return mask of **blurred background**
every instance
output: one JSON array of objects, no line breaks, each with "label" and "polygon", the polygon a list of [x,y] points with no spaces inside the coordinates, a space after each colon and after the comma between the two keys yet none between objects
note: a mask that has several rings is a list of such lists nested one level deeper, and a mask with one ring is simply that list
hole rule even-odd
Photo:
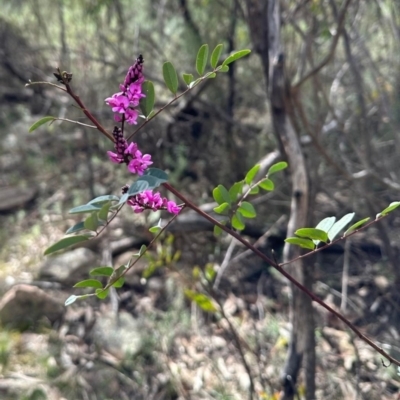
[{"label": "blurred background", "polygon": [[[157,109],[172,99],[162,80],[162,64],[169,59],[180,73],[195,73],[196,52],[203,43],[224,45],[224,58],[233,50],[252,48],[251,55],[231,65],[230,71],[202,84],[170,107],[135,136],[143,152],[152,154],[155,167],[168,171],[170,183],[206,210],[212,210],[212,189],[220,183],[229,186],[241,179],[256,162],[272,163],[284,159],[273,133],[266,75],[254,35],[256,21],[251,17],[255,0],[55,0],[0,0],[0,398],[11,399],[245,399],[254,384],[253,399],[279,399],[280,377],[289,341],[288,286],[280,276],[228,238],[214,238],[212,227],[186,210],[145,260],[134,266],[123,288],[112,292],[105,301],[91,298],[64,308],[64,301],[72,294],[83,294],[72,285],[88,276],[88,270],[101,265],[120,266],[153,237],[147,229],[165,214],[134,214],[126,208],[103,235],[83,246],[52,257],[43,257],[43,250],[64,236],[65,231],[80,220],[67,211],[102,194],[120,194],[121,187],[132,179],[124,168],[109,162],[105,153],[113,147],[98,131],[60,120],[28,133],[31,124],[46,115],[89,123],[69,96],[48,85],[24,85],[29,81],[53,81],[56,68],[73,73],[72,88],[109,132],[114,126],[112,112],[103,101],[118,90],[128,68],[141,53],[145,57],[144,76],[155,83]],[[356,220],[375,214],[400,197],[400,95],[400,6],[396,0],[350,0],[338,41],[334,44],[341,0],[284,0],[280,1],[281,36],[286,66],[286,86],[291,100],[290,113],[305,156],[311,184],[310,226],[315,226],[322,218],[356,212]],[[394,356],[400,358],[399,261],[400,218],[396,212],[377,225],[308,259],[314,274],[314,292],[337,309]],[[400,380],[396,366],[383,367],[381,358],[330,315],[316,309],[317,399],[394,399],[400,392]],[[286,172],[274,176],[275,190],[251,198],[259,213],[256,219],[249,222],[244,234],[251,242],[262,240],[263,251],[281,259],[291,200],[290,174]],[[184,289],[198,289],[198,277],[202,270],[218,276],[218,300],[225,316],[202,310],[184,294]],[[300,87],[295,84],[326,60]],[[298,399],[304,397],[304,384],[299,377]]]}]

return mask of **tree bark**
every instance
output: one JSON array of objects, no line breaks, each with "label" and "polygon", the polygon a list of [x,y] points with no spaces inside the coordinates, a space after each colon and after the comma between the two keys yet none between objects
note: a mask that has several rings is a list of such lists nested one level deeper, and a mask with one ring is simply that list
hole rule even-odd
[{"label": "tree bark", "polygon": [[[262,62],[269,96],[274,132],[281,151],[285,154],[291,170],[292,186],[292,192],[291,209],[287,232],[287,236],[293,236],[295,231],[299,228],[307,226],[309,203],[309,185],[306,165],[301,146],[290,117],[290,92],[285,73],[285,59],[280,39],[280,19],[279,0],[271,0],[267,2],[254,0],[246,0],[250,29],[255,49],[260,55]],[[292,327],[289,349],[282,377],[282,388],[280,400],[292,400],[296,393],[296,384],[301,365],[305,368],[306,400],[315,400],[315,346],[313,308],[311,299],[298,289],[291,286],[290,318]],[[289,272],[300,282],[308,288],[312,287],[312,277],[311,270],[304,265],[300,259],[288,265]],[[286,244],[284,250],[284,263],[302,254],[300,248]]]}]

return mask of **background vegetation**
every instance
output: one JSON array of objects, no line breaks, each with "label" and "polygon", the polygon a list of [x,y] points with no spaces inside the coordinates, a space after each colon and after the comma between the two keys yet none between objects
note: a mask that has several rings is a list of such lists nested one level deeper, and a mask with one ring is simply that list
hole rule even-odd
[{"label": "background vegetation", "polygon": [[[155,82],[158,107],[171,98],[161,81],[162,63],[169,59],[181,72],[191,72],[199,45],[224,43],[226,55],[233,49],[252,48],[252,54],[231,67],[230,72],[206,83],[163,113],[138,136],[139,145],[153,156],[156,166],[169,172],[171,183],[202,207],[211,209],[212,190],[218,183],[232,184],[260,159],[285,157],[274,134],[265,69],[254,34],[256,21],[250,14],[257,1],[223,0],[116,0],[0,1],[0,240],[0,266],[3,328],[0,332],[0,392],[8,398],[89,399],[220,399],[249,397],[250,379],[240,352],[244,353],[255,387],[254,399],[279,399],[280,379],[289,340],[289,290],[285,281],[230,240],[215,240],[211,229],[187,213],[153,253],[154,259],[164,261],[156,265],[150,259],[133,272],[126,286],[105,302],[91,301],[63,309],[54,320],[44,313],[22,327],[4,317],[6,294],[15,284],[26,284],[64,301],[88,266],[83,262],[70,271],[71,262],[52,261],[68,271],[67,275],[52,270],[42,255],[45,248],[63,235],[74,222],[67,210],[101,194],[118,193],[128,178],[124,170],[107,162],[106,153],[111,147],[98,132],[63,122],[27,134],[30,125],[45,114],[86,122],[71,100],[45,86],[23,87],[28,80],[53,80],[56,66],[73,73],[73,88],[109,130],[113,127],[112,114],[103,101],[115,91],[138,53],[145,57],[145,77]],[[399,197],[400,100],[399,95],[400,8],[396,1],[284,0],[280,2],[281,38],[285,58],[286,88],[290,100],[289,113],[304,154],[311,183],[309,223],[312,227],[324,217],[355,211],[359,219],[374,215]],[[400,283],[399,250],[400,218],[395,214],[348,241],[310,259],[315,293],[334,306],[394,356],[400,355],[399,287]],[[316,399],[392,399],[399,392],[400,382],[395,366],[384,367],[380,358],[329,315],[316,308]],[[263,238],[263,252],[273,251],[281,259],[291,200],[290,174],[275,177],[276,191],[254,198],[259,217],[244,233],[252,242]],[[108,232],[82,255],[93,267],[104,263],[118,265],[151,238],[146,227],[160,215],[132,215],[127,209]],[[184,296],[183,289],[194,289],[197,270],[222,270],[218,298],[227,318],[201,311]],[[305,381],[300,375],[297,395],[305,397]],[[343,4],[347,4],[343,27],[339,23]],[[21,306],[21,321],[29,320]]]}]

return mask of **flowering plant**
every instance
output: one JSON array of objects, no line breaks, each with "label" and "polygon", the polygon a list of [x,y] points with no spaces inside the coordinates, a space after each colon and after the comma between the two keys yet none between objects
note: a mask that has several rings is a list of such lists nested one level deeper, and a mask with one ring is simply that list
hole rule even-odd
[{"label": "flowering plant", "polygon": [[[256,212],[252,203],[246,200],[248,196],[257,194],[260,190],[273,191],[275,186],[271,176],[287,167],[287,163],[282,161],[270,166],[266,174],[259,174],[261,166],[256,165],[248,171],[243,180],[236,182],[229,188],[219,184],[213,191],[213,197],[216,202],[215,212],[223,217],[219,221],[203,211],[168,183],[168,175],[162,170],[150,167],[153,163],[150,154],[143,154],[136,143],[128,141],[153,118],[174,102],[205,80],[229,70],[229,64],[249,54],[250,50],[236,51],[219,64],[222,48],[221,43],[214,48],[209,60],[208,53],[208,45],[202,45],[197,54],[195,67],[199,77],[195,80],[193,74],[185,73],[181,76],[187,88],[178,95],[178,75],[171,62],[165,62],[163,66],[163,75],[166,86],[174,95],[172,100],[156,112],[154,110],[154,85],[149,81],[144,81],[143,70],[144,57],[140,56],[129,69],[124,81],[120,86],[120,91],[105,100],[114,113],[114,120],[122,125],[114,128],[112,133],[108,132],[90,112],[71,88],[72,74],[58,69],[54,75],[63,86],[47,82],[32,82],[28,84],[45,83],[69,94],[93,124],[92,128],[96,129],[113,142],[115,152],[111,151],[106,152],[110,161],[117,164],[126,164],[128,171],[138,177],[131,185],[125,185],[122,189],[122,196],[110,195],[101,196],[71,210],[70,214],[90,214],[85,219],[68,229],[67,236],[48,248],[44,254],[50,254],[100,235],[127,203],[136,214],[148,210],[156,211],[164,210],[173,215],[166,225],[158,224],[149,230],[156,235],[148,246],[142,246],[139,252],[133,255],[128,263],[117,268],[109,266],[94,268],[89,275],[109,277],[106,284],[96,279],[88,279],[77,283],[74,287],[94,289],[94,293],[70,296],[64,304],[69,305],[79,299],[94,295],[103,300],[107,295],[111,287],[121,287],[124,283],[124,276],[157,240],[170,224],[186,207],[191,209],[212,223],[216,236],[224,231],[236,239],[285,277],[295,286],[317,303],[341,320],[363,340],[394,364],[400,366],[400,362],[378,346],[353,325],[349,320],[320,299],[294,277],[286,271],[283,264],[269,257],[241,236],[240,232],[245,228],[246,219],[256,217]],[[297,230],[294,237],[286,238],[286,243],[311,250],[310,252],[288,261],[284,264],[292,263],[302,257],[313,254],[368,227],[383,218],[400,206],[397,200],[380,212],[372,222],[367,217],[353,224],[338,238],[339,233],[347,227],[354,217],[354,213],[347,214],[337,222],[335,217],[325,218],[314,228],[302,228]],[[200,281],[203,289],[207,291],[208,295],[190,290],[185,291],[186,295],[205,311],[214,312],[218,309],[212,301],[214,270],[206,270]],[[154,190],[161,185],[180,200],[182,204],[178,205]],[[144,117],[144,122],[129,137],[124,138],[125,122],[129,125],[137,125],[139,116]],[[41,119],[31,126],[30,133],[47,122],[63,119],[49,116]],[[212,71],[205,72],[208,61]],[[138,107],[143,111],[140,116]],[[223,307],[219,307],[223,316]]]}]

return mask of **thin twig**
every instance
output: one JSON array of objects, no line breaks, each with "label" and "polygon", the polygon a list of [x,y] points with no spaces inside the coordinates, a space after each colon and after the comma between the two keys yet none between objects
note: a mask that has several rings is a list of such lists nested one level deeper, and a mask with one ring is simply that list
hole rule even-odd
[{"label": "thin twig", "polygon": [[218,71],[219,66],[217,68],[201,77],[196,80],[197,82],[193,86],[189,87],[184,91],[178,95],[177,95],[153,114],[151,118],[146,119],[144,123],[141,125],[129,136],[127,138],[128,142],[134,136],[145,126],[158,115],[175,102],[182,97],[187,93],[197,86],[202,82],[207,79],[211,74],[219,72]]},{"label": "thin twig", "polygon": [[25,83],[25,87],[27,87],[38,84],[44,84],[55,87],[56,88],[65,92],[67,92],[67,90],[65,88],[51,82],[43,81],[39,81],[35,82],[30,82],[26,84]]},{"label": "thin twig", "polygon": [[66,89],[68,94],[72,97],[79,106],[83,112],[92,122],[101,133],[113,142],[114,142],[114,139],[112,135],[108,132],[107,131],[88,110],[82,101],[79,96],[74,93],[69,83],[65,82]]},{"label": "thin twig", "polygon": [[65,118],[55,118],[54,121],[58,120],[59,121],[63,121],[72,123],[86,127],[94,129],[98,129],[97,128],[96,126],[83,123],[82,123],[78,121],[72,120]]},{"label": "thin twig", "polygon": [[222,262],[217,274],[213,287],[214,290],[217,290],[221,280],[223,274],[228,266],[230,261],[231,261],[232,254],[236,246],[236,242],[234,238],[232,237],[224,258],[223,262]]},{"label": "thin twig", "polygon": [[240,337],[239,336],[235,328],[225,312],[223,306],[217,296],[213,295],[213,298],[217,303],[220,309],[221,314],[228,324],[234,340],[236,346],[238,350],[244,367],[249,378],[250,384],[249,396],[249,400],[252,400],[255,389],[254,381],[252,376],[251,369],[246,359]]},{"label": "thin twig", "polygon": [[342,280],[342,295],[341,300],[340,311],[344,313],[346,312],[347,304],[348,283],[349,279],[349,272],[350,256],[350,252],[351,240],[350,238],[345,242],[344,251],[343,269]]},{"label": "thin twig", "polygon": [[319,64],[304,76],[300,80],[292,87],[296,90],[312,76],[317,73],[326,65],[330,62],[334,55],[339,39],[340,35],[341,35],[345,20],[346,11],[352,0],[347,0],[343,6],[338,19],[338,25],[337,23],[336,33],[333,38],[329,52],[327,56],[322,60],[320,64]]}]

